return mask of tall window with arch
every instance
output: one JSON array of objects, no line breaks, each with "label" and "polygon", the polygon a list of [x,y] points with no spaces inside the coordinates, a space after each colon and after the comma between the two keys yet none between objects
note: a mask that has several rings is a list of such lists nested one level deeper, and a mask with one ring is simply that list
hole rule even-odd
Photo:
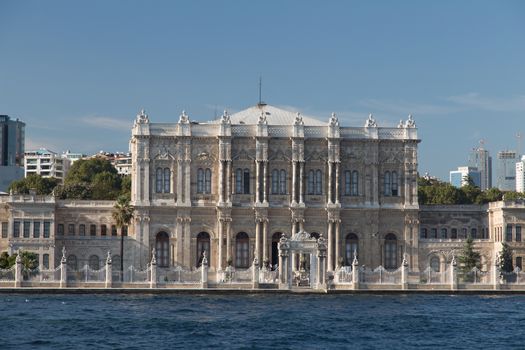
[{"label": "tall window with arch", "polygon": [[384,247],[384,261],[386,269],[397,269],[397,239],[396,234],[390,233],[385,236]]},{"label": "tall window with arch", "polygon": [[208,261],[210,261],[210,235],[206,232],[200,232],[197,236],[197,248],[196,255],[197,259],[196,266],[199,267],[202,265],[202,261],[204,256],[205,251],[208,258]]},{"label": "tall window with arch", "polygon": [[250,266],[249,255],[249,236],[244,232],[239,232],[236,237],[236,245],[235,266],[239,268],[247,268]]},{"label": "tall window with arch", "polygon": [[276,195],[279,194],[283,195],[287,193],[287,181],[286,170],[282,169],[281,170],[275,169],[272,171],[271,182],[271,193]]},{"label": "tall window with arch", "polygon": [[100,268],[100,260],[98,256],[96,255],[91,255],[88,260],[89,268],[93,270],[99,270]]},{"label": "tall window with arch", "polygon": [[211,192],[211,169],[207,168],[199,168],[197,172],[197,193],[202,194],[210,194]]},{"label": "tall window with arch", "polygon": [[322,195],[323,191],[322,190],[322,171],[319,169],[315,170],[311,170],[308,172],[307,183],[307,194],[310,195]]},{"label": "tall window with arch", "polygon": [[238,194],[250,194],[250,170],[247,168],[243,169],[239,168],[236,169],[235,178],[235,192]]},{"label": "tall window with arch", "polygon": [[171,191],[171,170],[168,168],[163,168],[159,167],[156,169],[155,176],[155,192],[158,193],[170,193]]},{"label": "tall window with arch", "polygon": [[384,196],[399,196],[399,180],[397,172],[395,171],[389,172],[391,171],[386,171],[384,174],[383,182]]},{"label": "tall window with arch", "polygon": [[346,237],[345,242],[345,265],[349,266],[352,265],[352,264],[354,257],[357,257],[359,245],[358,244],[358,239],[357,235],[353,233],[349,233]]},{"label": "tall window with arch", "polygon": [[169,236],[166,232],[162,231],[156,234],[156,258],[158,267],[169,267]]},{"label": "tall window with arch", "polygon": [[358,196],[358,173],[356,170],[352,171],[347,170],[344,174],[345,185],[344,190],[344,194],[347,196]]}]

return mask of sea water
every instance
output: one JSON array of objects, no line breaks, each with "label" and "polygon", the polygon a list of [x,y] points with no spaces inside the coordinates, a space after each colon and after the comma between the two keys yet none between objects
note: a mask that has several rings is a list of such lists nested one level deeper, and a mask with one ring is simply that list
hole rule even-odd
[{"label": "sea water", "polygon": [[83,295],[63,294],[1,294],[0,299],[0,314],[2,333],[0,349],[172,349],[176,348],[259,349],[333,349],[341,348],[396,349],[452,348],[457,349],[525,349],[525,296],[431,295],[339,295],[242,294],[216,295],[205,294],[179,295],[109,294]]}]

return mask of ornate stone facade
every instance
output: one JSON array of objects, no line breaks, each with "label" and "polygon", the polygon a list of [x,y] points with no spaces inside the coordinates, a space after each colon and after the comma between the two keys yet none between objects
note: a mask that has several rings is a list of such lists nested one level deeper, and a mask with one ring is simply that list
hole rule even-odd
[{"label": "ornate stone facade", "polygon": [[[481,252],[483,266],[488,267],[501,247],[501,242],[510,239],[516,257],[525,256],[525,248],[521,242],[521,228],[525,223],[525,205],[499,202],[484,206],[419,206],[417,195],[417,129],[411,116],[396,128],[379,127],[373,116],[369,116],[363,127],[342,127],[335,114],[324,122],[267,105],[258,105],[232,115],[225,112],[220,119],[206,123],[195,123],[184,111],[176,123],[153,123],[143,110],[135,119],[130,144],[132,156],[132,203],[136,209],[134,220],[124,239],[124,266],[147,267],[155,247],[157,266],[194,268],[200,265],[205,254],[211,271],[223,270],[230,264],[240,269],[250,266],[255,258],[264,265],[279,264],[278,245],[282,235],[290,238],[299,232],[305,231],[326,241],[326,261],[329,274],[339,265],[351,265],[356,253],[360,264],[373,268],[381,265],[389,269],[400,268],[404,256],[411,271],[444,267],[460,249],[467,234],[474,236],[476,248]],[[38,253],[42,265],[59,266],[62,247],[66,248],[69,264],[77,268],[87,264],[93,267],[102,266],[110,249],[114,266],[120,266],[121,231],[115,227],[112,218],[113,203],[108,201],[62,201],[53,197],[10,195],[0,197],[0,251],[28,250]],[[292,253],[291,258],[297,268],[301,264],[298,254]]]}]

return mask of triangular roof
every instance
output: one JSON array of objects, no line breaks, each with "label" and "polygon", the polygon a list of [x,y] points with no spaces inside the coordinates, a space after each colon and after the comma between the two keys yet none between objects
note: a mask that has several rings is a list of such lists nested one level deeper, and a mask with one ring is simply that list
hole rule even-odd
[{"label": "triangular roof", "polygon": [[[231,115],[231,124],[243,124],[254,125],[258,123],[261,113],[265,114],[268,125],[293,125],[297,116],[297,112],[287,110],[270,105],[264,104],[258,104],[238,112]],[[329,121],[323,121],[307,116],[301,114],[301,116],[305,126],[326,126]],[[218,120],[211,123],[218,123]]]}]

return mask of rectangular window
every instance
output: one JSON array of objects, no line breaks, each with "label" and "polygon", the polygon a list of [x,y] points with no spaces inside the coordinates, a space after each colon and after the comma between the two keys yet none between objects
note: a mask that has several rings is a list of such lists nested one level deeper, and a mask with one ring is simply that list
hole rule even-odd
[{"label": "rectangular window", "polygon": [[465,239],[467,236],[467,228],[462,228],[461,233],[461,237],[459,238]]},{"label": "rectangular window", "polygon": [[62,224],[58,224],[57,227],[57,235],[64,235],[64,225]]},{"label": "rectangular window", "polygon": [[426,239],[427,237],[427,229],[425,228],[421,228],[420,233],[420,238],[422,239]]},{"label": "rectangular window", "polygon": [[73,224],[69,224],[68,227],[68,235],[75,235],[75,225]]},{"label": "rectangular window", "polygon": [[30,221],[24,221],[23,224],[23,237],[26,238],[30,238]]},{"label": "rectangular window", "polygon": [[50,238],[50,222],[48,221],[44,221],[44,238]]},{"label": "rectangular window", "polygon": [[515,227],[515,239],[517,242],[521,242],[521,225],[520,227],[519,225]]},{"label": "rectangular window", "polygon": [[18,221],[14,221],[13,232],[13,237],[16,238],[20,237],[20,222]]},{"label": "rectangular window", "polygon": [[39,238],[40,236],[40,222],[33,222],[33,237],[35,238]]},{"label": "rectangular window", "polygon": [[471,237],[472,239],[476,239],[478,238],[477,235],[477,229],[475,228],[471,228]]},{"label": "rectangular window", "polygon": [[79,235],[81,236],[85,236],[85,226],[84,224],[80,224],[79,227]]},{"label": "rectangular window", "polygon": [[111,225],[111,235],[113,236],[117,236],[117,229],[115,225]]},{"label": "rectangular window", "polygon": [[90,227],[90,235],[92,236],[96,236],[96,226],[95,224],[91,224]]},{"label": "rectangular window", "polygon": [[445,239],[447,238],[447,230],[446,228],[442,228],[440,232],[441,232],[440,238]]},{"label": "rectangular window", "polygon": [[506,241],[508,242],[512,242],[512,225],[507,225],[506,230]]},{"label": "rectangular window", "polygon": [[128,236],[128,228],[127,226],[123,226],[121,229],[121,235],[124,236]]},{"label": "rectangular window", "polygon": [[8,236],[8,222],[2,222],[1,227],[1,237],[3,238],[7,238]]},{"label": "rectangular window", "polygon": [[432,228],[431,231],[430,239],[431,238],[432,238],[436,239],[437,237],[437,230],[436,228]]},{"label": "rectangular window", "polygon": [[101,225],[101,236],[106,236],[107,234],[107,226],[105,225]]},{"label": "rectangular window", "polygon": [[516,257],[516,266],[514,267],[518,267],[521,271],[522,269],[522,257]]},{"label": "rectangular window", "polygon": [[458,238],[457,235],[457,230],[456,228],[452,228],[451,231],[451,237],[452,239],[456,239]]}]

